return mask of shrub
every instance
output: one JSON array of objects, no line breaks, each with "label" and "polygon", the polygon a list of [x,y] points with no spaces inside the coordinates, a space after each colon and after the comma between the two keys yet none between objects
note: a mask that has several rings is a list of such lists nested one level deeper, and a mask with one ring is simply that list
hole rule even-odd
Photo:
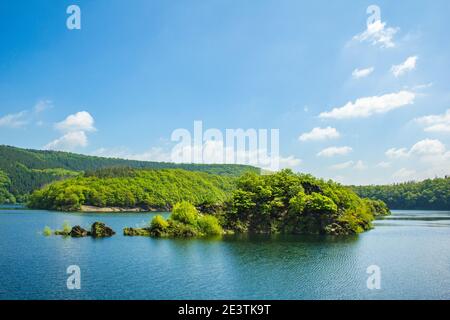
[{"label": "shrub", "polygon": [[200,230],[203,234],[208,235],[219,235],[223,233],[222,227],[220,225],[217,218],[213,216],[209,215],[203,215],[198,218],[197,223]]},{"label": "shrub", "polygon": [[46,226],[43,231],[43,235],[45,236],[49,236],[52,235],[53,232],[50,227]]},{"label": "shrub", "polygon": [[194,226],[195,225],[198,218],[198,212],[196,208],[190,203],[186,201],[182,201],[174,205],[170,219],[186,224]]},{"label": "shrub", "polygon": [[166,233],[168,226],[169,228],[169,223],[160,215],[156,215],[152,220],[149,228],[151,233],[156,236],[160,236]]}]

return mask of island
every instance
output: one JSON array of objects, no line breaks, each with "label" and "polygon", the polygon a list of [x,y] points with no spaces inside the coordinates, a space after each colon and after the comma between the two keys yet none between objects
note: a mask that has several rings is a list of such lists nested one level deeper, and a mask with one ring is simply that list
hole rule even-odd
[{"label": "island", "polygon": [[202,172],[194,172],[181,169],[152,169],[108,168],[91,172],[61,181],[54,182],[32,193],[28,204],[30,208],[69,211],[80,211],[84,208],[98,208],[107,212],[112,208],[118,211],[171,211],[171,216],[167,219],[157,215],[146,228],[124,228],[124,236],[184,237],[215,235],[227,233],[264,233],[349,235],[363,232],[372,228],[372,222],[376,216],[389,214],[389,209],[382,201],[361,198],[349,188],[332,181],[325,181],[306,174],[295,173],[288,169],[268,174],[262,174],[247,172],[238,177],[223,176]]}]

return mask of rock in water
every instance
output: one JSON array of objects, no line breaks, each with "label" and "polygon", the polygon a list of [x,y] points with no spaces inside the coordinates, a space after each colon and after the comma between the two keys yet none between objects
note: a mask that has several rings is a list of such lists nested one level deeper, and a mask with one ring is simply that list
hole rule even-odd
[{"label": "rock in water", "polygon": [[111,228],[107,226],[103,223],[99,222],[94,222],[92,225],[91,229],[91,233],[92,237],[96,238],[105,237],[110,237],[114,235],[115,233]]},{"label": "rock in water", "polygon": [[77,225],[72,228],[69,234],[72,237],[85,237],[89,235],[89,232],[81,227]]}]

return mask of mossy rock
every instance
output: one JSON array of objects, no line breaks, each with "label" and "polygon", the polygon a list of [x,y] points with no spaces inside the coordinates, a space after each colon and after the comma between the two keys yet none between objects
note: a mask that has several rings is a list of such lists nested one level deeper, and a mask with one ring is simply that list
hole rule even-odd
[{"label": "mossy rock", "polygon": [[69,234],[72,237],[86,237],[90,235],[91,233],[88,231],[77,225],[72,228]]},{"label": "mossy rock", "polygon": [[115,233],[112,229],[101,222],[94,222],[91,227],[91,236],[95,238],[110,237],[114,235]]}]

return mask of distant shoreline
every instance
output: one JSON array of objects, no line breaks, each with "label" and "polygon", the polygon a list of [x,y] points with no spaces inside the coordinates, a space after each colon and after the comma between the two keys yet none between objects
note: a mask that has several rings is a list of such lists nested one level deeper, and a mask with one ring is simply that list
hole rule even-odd
[{"label": "distant shoreline", "polygon": [[160,212],[165,210],[151,208],[147,209],[146,209],[139,207],[123,208],[125,207],[99,207],[87,205],[82,205],[81,208],[80,212],[87,213],[104,213],[125,212],[133,212],[133,213],[137,212],[141,213],[150,212]]}]

